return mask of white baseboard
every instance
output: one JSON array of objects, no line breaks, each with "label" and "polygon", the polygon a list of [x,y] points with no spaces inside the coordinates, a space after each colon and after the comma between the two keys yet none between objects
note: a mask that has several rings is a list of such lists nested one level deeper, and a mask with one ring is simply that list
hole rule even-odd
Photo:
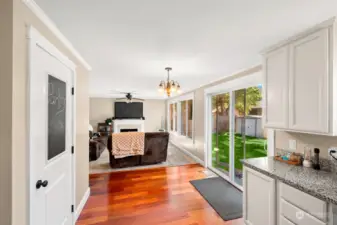
[{"label": "white baseboard", "polygon": [[77,221],[87,201],[90,195],[90,189],[89,186],[83,197],[80,203],[76,209],[75,216],[75,221]]},{"label": "white baseboard", "polygon": [[205,166],[205,165],[204,161],[199,158],[185,149],[171,141],[169,142],[184,153],[192,158],[197,162],[203,166]]}]

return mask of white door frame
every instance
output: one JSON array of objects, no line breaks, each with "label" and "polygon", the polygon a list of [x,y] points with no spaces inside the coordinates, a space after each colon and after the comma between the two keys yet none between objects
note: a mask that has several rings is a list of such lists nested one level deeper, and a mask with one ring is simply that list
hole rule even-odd
[{"label": "white door frame", "polygon": [[[256,72],[249,75],[216,85],[211,87],[204,90],[204,110],[205,114],[204,127],[204,136],[205,138],[204,149],[205,167],[210,169],[225,179],[231,182],[233,185],[242,190],[242,187],[231,181],[232,176],[234,171],[229,170],[229,176],[224,175],[221,171],[216,169],[217,168],[212,168],[212,155],[211,157],[212,142],[212,96],[225,93],[232,92],[239,89],[246,88],[251,86],[255,86],[260,83],[264,84],[263,76],[262,72]],[[272,156],[274,153],[274,130],[268,129],[268,156]],[[235,104],[231,96],[230,101],[230,107],[233,108]],[[230,150],[230,159],[233,163],[234,156]],[[234,144],[232,140],[230,140],[230,146],[232,147]],[[232,130],[234,124],[230,123],[230,129]]]},{"label": "white door frame", "polygon": [[[38,46],[60,61],[64,65],[72,71],[72,83],[75,91],[76,89],[76,65],[71,61],[52,44],[44,37],[40,34],[38,30],[31,26],[27,26],[28,53],[27,57],[28,67],[27,101],[27,129],[28,127],[27,143],[29,150],[28,159],[28,169],[27,167],[29,183],[28,188],[28,210],[29,208],[28,224],[32,225],[32,215],[31,211],[32,207],[34,207],[32,199],[34,189],[36,181],[31,179],[31,173],[34,171],[31,163],[32,157],[32,150],[30,146],[30,127],[35,124],[30,124],[30,111],[34,109],[30,109],[31,101],[31,97],[30,82],[32,71],[33,73],[31,66],[32,52],[31,50],[36,46]],[[75,146],[76,140],[76,91],[72,96],[72,145],[74,149],[74,153],[70,155],[72,156],[71,162],[72,164],[71,169],[71,173],[72,203],[73,207],[72,220],[72,224],[76,225],[75,224],[77,218],[75,217],[76,209],[76,198],[75,200],[76,194],[76,144]],[[69,210],[71,210],[71,206],[69,206]]]}]

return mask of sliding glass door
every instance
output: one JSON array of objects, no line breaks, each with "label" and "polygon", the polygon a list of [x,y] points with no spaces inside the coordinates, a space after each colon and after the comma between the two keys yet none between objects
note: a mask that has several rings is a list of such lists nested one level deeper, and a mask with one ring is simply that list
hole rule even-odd
[{"label": "sliding glass door", "polygon": [[211,136],[212,146],[209,155],[212,161],[210,168],[220,173],[238,186],[242,186],[242,165],[241,160],[243,159],[267,156],[267,133],[263,128],[262,117],[263,109],[261,105],[262,99],[262,93],[260,85],[230,91],[225,93],[211,96],[211,125]]}]

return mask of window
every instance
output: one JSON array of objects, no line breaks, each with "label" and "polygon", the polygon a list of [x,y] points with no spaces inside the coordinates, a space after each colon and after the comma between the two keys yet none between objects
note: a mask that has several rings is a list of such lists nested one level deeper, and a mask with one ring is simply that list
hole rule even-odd
[{"label": "window", "polygon": [[177,109],[177,103],[176,103],[174,104],[173,105],[174,122],[174,131],[177,132],[177,127],[178,129],[177,122],[178,118]]},{"label": "window", "polygon": [[176,133],[177,129],[177,103],[174,103],[169,105],[169,131],[175,131]]},{"label": "window", "polygon": [[188,117],[187,124],[188,122],[187,127],[187,136],[190,138],[192,138],[193,121],[193,100],[188,100],[187,103],[187,113]]},{"label": "window", "polygon": [[169,130],[172,131],[173,131],[174,123],[174,111],[173,107],[174,108],[173,104],[170,104],[169,107],[169,115],[170,119],[169,124],[170,124],[169,126]]},{"label": "window", "polygon": [[187,134],[187,101],[183,101],[179,103],[181,103],[181,123],[180,134],[186,136]]},{"label": "window", "polygon": [[170,103],[169,106],[169,115],[168,120],[169,128],[168,126],[169,131],[178,132],[176,133],[182,136],[185,136],[191,139],[193,138],[193,99],[186,98],[179,101],[175,101],[174,103]]}]

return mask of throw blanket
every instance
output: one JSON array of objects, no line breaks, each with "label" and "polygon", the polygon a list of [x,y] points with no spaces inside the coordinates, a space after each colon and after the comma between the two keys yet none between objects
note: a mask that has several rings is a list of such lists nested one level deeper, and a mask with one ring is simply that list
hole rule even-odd
[{"label": "throw blanket", "polygon": [[144,147],[145,133],[143,132],[123,132],[121,133],[113,133],[112,136],[112,156],[113,154],[115,158],[121,158],[129,156],[142,155],[144,155]]}]

